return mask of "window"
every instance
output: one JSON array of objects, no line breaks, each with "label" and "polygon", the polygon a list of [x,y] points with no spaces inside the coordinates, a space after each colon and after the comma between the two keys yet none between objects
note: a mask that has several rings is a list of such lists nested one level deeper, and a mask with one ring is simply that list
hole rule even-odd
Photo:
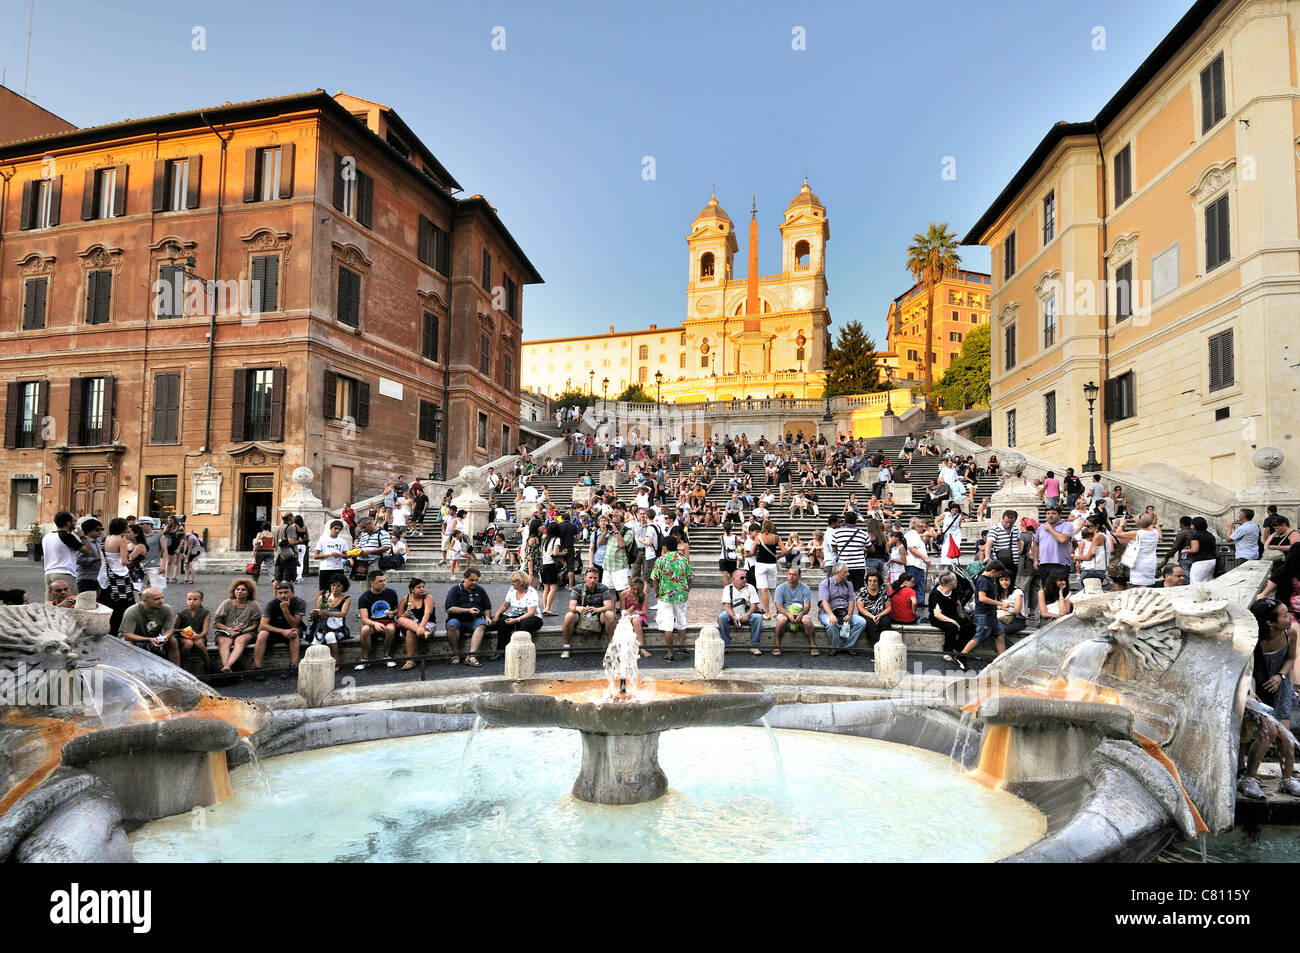
[{"label": "window", "polygon": [[107,269],[88,272],[86,307],[86,324],[103,324],[109,322],[110,312],[113,271]]},{"label": "window", "polygon": [[269,313],[278,311],[278,275],[280,259],[275,255],[253,257],[251,264],[252,283],[251,296],[251,305],[254,313]]},{"label": "window", "polygon": [[355,157],[336,154],[333,188],[333,204],[335,208],[365,227],[369,228],[372,224],[374,181],[371,177],[356,167]]},{"label": "window", "polygon": [[438,361],[438,340],[439,324],[437,315],[426,310],[422,315],[421,355],[427,360]]},{"label": "window", "polygon": [[431,402],[420,399],[419,406],[418,439],[423,442],[436,443],[438,438],[438,406]]},{"label": "window", "polygon": [[1228,202],[1229,196],[1225,194],[1205,207],[1205,225],[1206,273],[1210,272],[1230,260],[1229,206]]},{"label": "window", "polygon": [[153,194],[152,210],[159,212],[179,211],[198,207],[200,195],[200,179],[201,159],[200,155],[177,159],[160,159],[155,162],[155,176]]},{"label": "window", "polygon": [[421,262],[432,267],[444,276],[450,274],[450,237],[448,233],[423,216],[419,216],[419,223],[417,256]]},{"label": "window", "polygon": [[1056,295],[1053,294],[1043,300],[1043,332],[1044,348],[1050,348],[1055,344],[1057,328]]},{"label": "window", "polygon": [[163,520],[177,512],[176,504],[177,498],[178,481],[175,475],[167,476],[149,476],[145,478],[148,491],[147,511],[149,516],[155,520]]},{"label": "window", "polygon": [[978,315],[973,313],[970,316],[970,323],[974,324],[978,323]]},{"label": "window", "polygon": [[168,372],[155,374],[154,383],[153,416],[151,442],[157,444],[173,444],[179,441],[179,404],[180,372]]},{"label": "window", "polygon": [[1044,402],[1045,426],[1045,435],[1054,435],[1057,431],[1057,418],[1056,397],[1055,390],[1045,395]]},{"label": "window", "polygon": [[959,312],[955,310],[951,312],[951,321],[955,321],[959,320]]},{"label": "window", "polygon": [[508,425],[502,425],[501,432],[501,437],[500,456],[506,456],[510,451],[510,429]]},{"label": "window", "polygon": [[125,215],[125,205],[127,165],[118,165],[110,168],[87,170],[83,193],[81,219],[86,220],[100,220]]},{"label": "window", "polygon": [[482,449],[486,449],[488,419],[488,415],[482,412],[478,412],[477,417],[477,439],[476,446]]},{"label": "window", "polygon": [[111,441],[112,419],[112,379],[105,377],[74,379],[71,386],[68,445],[85,446],[99,446]]},{"label": "window", "polygon": [[1006,328],[1004,334],[1004,370],[1008,371],[1015,367],[1016,363],[1016,326],[1013,324]]},{"label": "window", "polygon": [[[686,354],[684,352],[679,355],[679,369],[686,369]],[[705,367],[706,357],[702,356],[702,360],[701,367]],[[606,362],[606,366],[608,366],[608,362]]]},{"label": "window", "polygon": [[513,359],[511,354],[508,353],[503,355],[502,368],[503,366],[502,379],[502,386],[507,389],[511,388],[513,380]]},{"label": "window", "polygon": [[648,371],[647,367],[643,365],[638,368],[638,382],[642,384],[646,383],[648,379]]},{"label": "window", "polygon": [[338,288],[337,317],[340,322],[353,328],[359,328],[359,314],[361,295],[361,276],[347,268],[340,266],[338,276]]},{"label": "window", "polygon": [[1043,224],[1042,228],[1043,240],[1044,246],[1053,239],[1055,232],[1055,199],[1054,190],[1045,197],[1043,204]]},{"label": "window", "polygon": [[186,279],[184,265],[177,265],[164,264],[159,266],[159,278],[154,290],[154,315],[159,318],[172,318],[181,316],[184,312],[185,285]]},{"label": "window", "polygon": [[1016,410],[1009,410],[1006,415],[1007,425],[1007,446],[1013,448],[1017,445],[1017,438]]},{"label": "window", "polygon": [[[709,360],[707,355],[701,355],[700,360],[700,369],[707,369],[709,365]],[[685,368],[685,355],[682,355],[682,361],[681,366]]]},{"label": "window", "polygon": [[1202,133],[1207,132],[1226,116],[1226,96],[1224,66],[1224,57],[1221,52],[1212,63],[1201,72],[1202,126]]},{"label": "window", "polygon": [[951,331],[949,335],[950,343],[961,343],[963,339],[963,336],[961,332]]},{"label": "window", "polygon": [[713,278],[715,273],[715,257],[713,253],[709,252],[701,256],[700,263],[700,271],[699,273],[701,278]]},{"label": "window", "polygon": [[797,242],[794,249],[795,269],[800,271],[808,269],[810,264],[810,246],[808,242],[802,240]]},{"label": "window", "polygon": [[231,398],[232,414],[231,440],[236,441],[262,440],[279,441],[284,440],[284,407],[286,387],[286,370],[282,367],[269,368],[241,368],[234,370]]},{"label": "window", "polygon": [[37,505],[39,489],[38,480],[24,478],[11,480],[12,503],[10,509],[10,529],[25,529],[33,523],[39,523]]},{"label": "window", "polygon": [[326,373],[323,409],[325,419],[350,422],[359,427],[369,427],[370,386],[367,382],[328,372]]},{"label": "window", "polygon": [[247,149],[243,202],[271,201],[290,197],[292,193],[293,166],[293,143],[280,146]]},{"label": "window", "polygon": [[1235,382],[1235,373],[1233,343],[1233,329],[1228,329],[1209,338],[1209,390],[1213,391],[1232,386]]},{"label": "window", "polygon": [[482,249],[481,268],[481,274],[480,279],[481,287],[485,290],[491,290],[492,261],[492,257],[487,248]]},{"label": "window", "polygon": [[60,224],[61,188],[62,176],[56,176],[48,179],[30,180],[23,184],[20,229],[36,229],[52,227]]},{"label": "window", "polygon": [[1133,264],[1131,260],[1116,268],[1115,276],[1116,306],[1115,317],[1116,322],[1126,320],[1132,316],[1132,296]]},{"label": "window", "polygon": [[914,362],[919,361],[919,353],[914,349],[909,349],[907,352],[907,359]]},{"label": "window", "polygon": [[44,445],[42,430],[48,403],[48,384],[40,381],[14,382],[8,384],[5,414],[5,444],[6,449],[38,448]]},{"label": "window", "polygon": [[505,311],[512,317],[517,317],[517,305],[518,285],[507,275],[503,275],[503,283]]},{"label": "window", "polygon": [[1114,171],[1114,204],[1117,208],[1132,195],[1131,150],[1131,144],[1127,144],[1115,156],[1113,161]]},{"label": "window", "polygon": [[23,315],[22,330],[44,329],[45,325],[45,317],[48,286],[48,277],[28,278],[24,283]]},{"label": "window", "polygon": [[801,346],[796,348],[796,361],[803,362],[806,358],[806,351],[805,347]]},{"label": "window", "polygon": [[490,339],[488,333],[480,333],[480,344],[479,367],[480,373],[486,376],[490,376]]},{"label": "window", "polygon": [[1131,371],[1106,381],[1104,400],[1104,416],[1107,421],[1115,421],[1127,419],[1135,416],[1135,388],[1134,373]]},{"label": "window", "polygon": [[648,345],[641,345],[638,350],[638,360],[648,360]]},{"label": "window", "polygon": [[1016,268],[1016,255],[1015,234],[1013,231],[1007,238],[1004,244],[1004,280],[1010,279],[1015,272]]}]

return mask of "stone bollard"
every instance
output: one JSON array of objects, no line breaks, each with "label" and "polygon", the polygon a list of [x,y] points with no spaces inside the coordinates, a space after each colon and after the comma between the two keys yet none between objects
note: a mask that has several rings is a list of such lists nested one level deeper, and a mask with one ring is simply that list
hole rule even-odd
[{"label": "stone bollard", "polygon": [[1082,588],[1088,593],[1092,595],[1100,594],[1103,590],[1102,580],[1095,577],[1090,577],[1082,580]]},{"label": "stone bollard", "polygon": [[516,631],[513,636],[505,651],[505,678],[510,679],[530,679],[535,675],[536,665],[536,649],[530,634],[525,631]]},{"label": "stone bollard", "polygon": [[892,630],[882,632],[874,652],[874,670],[885,682],[888,687],[896,686],[906,673],[907,665],[907,649],[900,633]]},{"label": "stone bollard", "polygon": [[299,667],[297,691],[304,699],[308,708],[318,707],[329,693],[334,690],[335,663],[326,645],[311,645],[307,649]]},{"label": "stone bollard", "polygon": [[724,668],[725,646],[715,625],[703,626],[694,644],[694,668],[706,679],[716,678]]}]

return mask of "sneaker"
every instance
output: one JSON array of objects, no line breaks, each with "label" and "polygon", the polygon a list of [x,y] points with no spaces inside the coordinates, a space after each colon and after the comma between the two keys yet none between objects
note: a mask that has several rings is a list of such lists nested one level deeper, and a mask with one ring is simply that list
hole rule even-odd
[{"label": "sneaker", "polygon": [[566,659],[570,658],[570,648],[567,644],[566,646],[564,646],[560,656],[561,659]]},{"label": "sneaker", "polygon": [[397,663],[393,659],[389,658],[385,658],[385,663],[388,668],[396,667]]},{"label": "sneaker", "polygon": [[366,667],[366,661],[363,661],[355,665],[354,670],[357,671],[363,671]]}]

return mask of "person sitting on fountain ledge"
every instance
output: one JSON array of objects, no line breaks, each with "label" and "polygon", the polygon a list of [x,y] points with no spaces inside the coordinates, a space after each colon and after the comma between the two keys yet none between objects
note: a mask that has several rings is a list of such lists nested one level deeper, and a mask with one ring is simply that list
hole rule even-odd
[{"label": "person sitting on fountain ledge", "polygon": [[70,584],[60,577],[56,579],[48,586],[46,604],[56,608],[73,608],[76,604],[76,597],[72,593]]},{"label": "person sitting on fountain ledge", "polygon": [[297,669],[301,640],[306,630],[304,623],[307,607],[306,601],[295,595],[292,582],[285,580],[275,583],[274,598],[268,602],[260,624],[254,650],[254,678],[260,681],[263,677],[262,664],[268,643],[271,637],[287,641],[289,646],[291,669],[281,675],[286,678]]},{"label": "person sitting on fountain ledge", "polygon": [[361,638],[362,657],[354,670],[363,671],[370,660],[372,636],[382,635],[384,650],[384,661],[388,667],[395,667],[396,663],[391,657],[392,644],[399,629],[396,617],[396,611],[400,598],[393,589],[387,587],[385,572],[373,569],[368,576],[369,590],[357,599],[358,611],[362,621]]},{"label": "person sitting on fountain ledge", "polygon": [[451,587],[448,591],[444,601],[444,609],[447,614],[446,633],[452,652],[451,664],[460,664],[459,650],[460,638],[464,630],[471,631],[471,642],[465,664],[478,668],[481,664],[476,657],[486,631],[487,622],[492,614],[492,603],[484,588],[478,584],[481,575],[478,569],[470,568],[464,571],[462,583]]},{"label": "person sitting on fountain ledge", "polygon": [[616,617],[614,609],[614,592],[600,581],[601,572],[593,567],[586,571],[583,583],[572,590],[571,600],[562,625],[563,646],[560,659],[570,658],[572,633],[582,625],[582,631],[604,632],[607,642],[612,640]]},{"label": "person sitting on fountain ledge", "polygon": [[180,664],[180,652],[174,636],[175,612],[164,603],[164,594],[160,589],[149,587],[141,593],[140,602],[125,611],[118,634],[132,645],[155,654],[164,655],[174,664]]},{"label": "person sitting on fountain ledge", "polygon": [[777,587],[774,596],[774,603],[777,616],[775,635],[776,646],[771,654],[778,656],[782,655],[781,640],[787,627],[801,627],[809,642],[811,656],[821,655],[815,644],[815,624],[812,614],[812,596],[809,587],[801,581],[801,572],[799,568],[791,566],[786,573],[786,581]]},{"label": "person sitting on fountain ledge", "polygon": [[747,625],[751,634],[751,655],[762,655],[758,646],[765,616],[760,607],[760,597],[758,591],[747,583],[746,570],[736,570],[732,575],[730,583],[724,587],[721,598],[723,610],[717,617],[719,632],[724,645],[730,646],[729,636],[732,625]]},{"label": "person sitting on fountain ledge", "polygon": [[1300,625],[1293,622],[1286,604],[1273,598],[1260,598],[1248,608],[1257,621],[1258,637],[1254,651],[1253,695],[1270,710],[1264,712],[1248,702],[1242,724],[1241,756],[1245,761],[1244,770],[1238,781],[1238,792],[1247,798],[1260,799],[1265,796],[1258,779],[1259,764],[1274,745],[1278,747],[1282,769],[1278,792],[1300,798],[1300,781],[1294,777],[1295,745],[1288,728],[1295,701],[1293,683],[1297,644],[1300,639]]},{"label": "person sitting on fountain ledge", "polygon": [[866,627],[866,621],[855,611],[856,593],[849,577],[849,568],[843,562],[834,565],[829,575],[820,583],[818,591],[819,619],[826,631],[831,645],[830,655],[834,656],[838,654],[846,625],[849,631],[843,645],[850,655],[857,655],[853,648]]}]

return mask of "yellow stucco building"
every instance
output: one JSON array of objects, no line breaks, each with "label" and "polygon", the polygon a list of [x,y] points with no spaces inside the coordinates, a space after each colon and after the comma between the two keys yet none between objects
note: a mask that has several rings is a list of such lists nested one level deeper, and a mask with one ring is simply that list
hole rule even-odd
[{"label": "yellow stucco building", "polygon": [[738,243],[733,222],[714,195],[694,220],[686,240],[688,249],[687,314],[681,325],[632,331],[580,336],[527,340],[522,343],[522,388],[554,396],[569,388],[592,389],[596,396],[618,394],[631,383],[641,383],[653,396],[658,373],[661,399],[676,402],[777,397],[820,397],[824,389],[826,352],[829,346],[825,249],[830,234],[826,209],[806,181],[787,207],[781,221],[782,267],[780,274],[759,276],[757,208],[752,208],[748,231],[748,269],[745,277],[736,277],[734,266]]},{"label": "yellow stucco building", "polygon": [[1300,2],[1273,0],[1199,0],[1092,121],[1056,124],[964,240],[993,250],[992,387],[993,442],[1078,468],[1087,458],[1089,422],[1084,386],[1093,381],[1102,390],[1096,405],[1098,457],[1104,468],[1118,470],[1157,461],[1238,492],[1258,477],[1251,458],[1262,447],[1279,447],[1288,458],[1277,475],[1294,486],[1300,478],[1300,323],[1300,202],[1296,159],[1300,136]]},{"label": "yellow stucco building", "polygon": [[[937,382],[960,354],[965,336],[974,328],[988,323],[991,292],[991,275],[962,269],[938,285],[935,290],[931,354],[933,379]],[[928,305],[924,287],[917,284],[891,302],[887,318],[887,351],[877,353],[878,361],[891,381],[909,383],[923,381],[924,373],[925,328]]]}]

